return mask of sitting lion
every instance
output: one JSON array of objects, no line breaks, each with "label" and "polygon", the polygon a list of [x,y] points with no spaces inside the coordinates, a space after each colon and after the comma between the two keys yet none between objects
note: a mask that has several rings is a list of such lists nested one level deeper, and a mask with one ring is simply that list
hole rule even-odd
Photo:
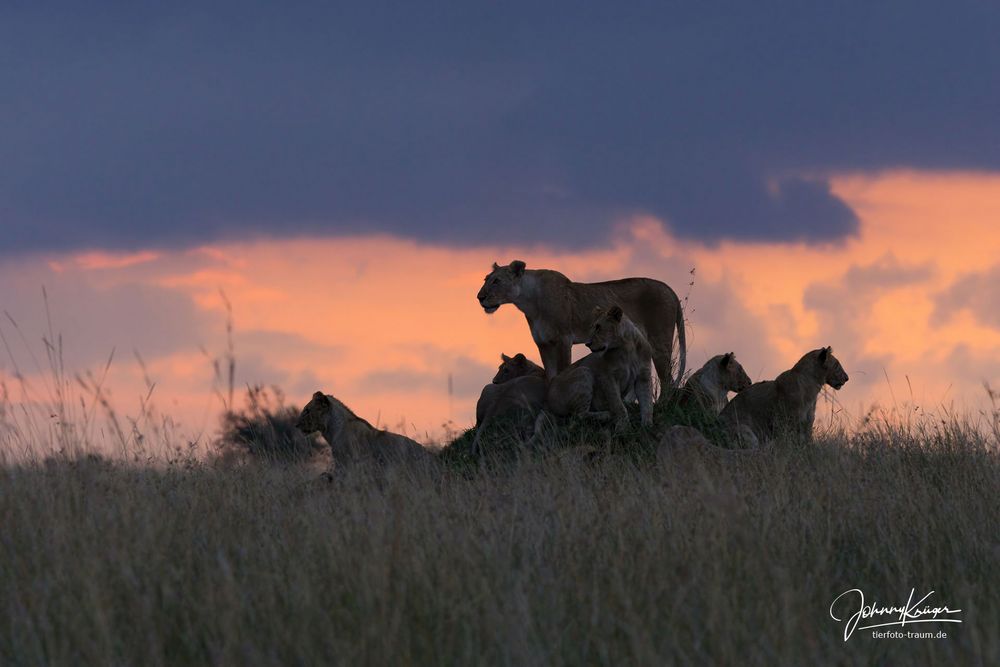
[{"label": "sitting lion", "polygon": [[614,305],[605,311],[598,310],[592,324],[586,344],[593,352],[573,364],[550,381],[546,397],[546,411],[559,416],[588,415],[602,420],[613,419],[618,423],[628,418],[623,398],[631,394],[638,399],[642,426],[649,426],[652,420],[652,404],[651,349],[643,334],[618,305]]},{"label": "sitting lion", "polygon": [[805,443],[811,440],[818,395],[825,384],[838,390],[850,379],[828,346],[808,352],[792,368],[780,374],[775,380],[755,383],[739,393],[726,405],[720,416],[732,440],[745,447],[762,446],[781,434],[789,434]]},{"label": "sitting lion", "polygon": [[677,386],[671,378],[674,332],[676,328],[679,344],[679,363],[677,383],[683,375],[686,362],[686,345],[682,308],[676,293],[663,282],[646,278],[632,278],[596,283],[576,283],[555,270],[527,270],[524,262],[515,260],[505,267],[494,264],[477,297],[485,312],[493,313],[503,304],[512,303],[525,314],[534,341],[538,347],[546,374],[551,379],[571,365],[571,348],[573,344],[587,341],[593,321],[592,314],[596,308],[606,309],[617,304],[645,336],[662,387]]},{"label": "sitting lion", "polygon": [[[513,389],[501,386],[510,381],[527,376],[534,376],[544,380],[545,376],[543,368],[529,359],[522,352],[510,357],[502,353],[501,357],[502,361],[491,384],[484,386],[476,407],[476,427],[480,426],[486,413],[491,411],[492,405],[502,396],[509,396]],[[518,383],[515,387],[523,388],[532,386],[536,383]]]},{"label": "sitting lion", "polygon": [[751,385],[751,380],[740,363],[736,360],[733,351],[725,354],[713,356],[698,370],[691,375],[680,392],[679,405],[683,408],[697,407],[707,413],[718,415],[727,404],[729,392],[739,393]]},{"label": "sitting lion", "polygon": [[416,441],[398,434],[375,428],[365,420],[357,416],[346,406],[335,398],[317,391],[302,411],[296,422],[296,427],[306,435],[319,431],[330,446],[334,461],[339,464],[370,460],[382,465],[399,462],[429,460],[433,455]]}]

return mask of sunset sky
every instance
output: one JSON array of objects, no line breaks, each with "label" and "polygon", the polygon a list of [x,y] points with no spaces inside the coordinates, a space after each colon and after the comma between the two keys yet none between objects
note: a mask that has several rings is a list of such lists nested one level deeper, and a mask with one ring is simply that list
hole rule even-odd
[{"label": "sunset sky", "polygon": [[[0,375],[15,402],[45,396],[43,335],[48,331],[45,300],[71,372],[99,371],[116,350],[106,385],[123,413],[136,412],[148,378],[157,384],[152,399],[195,434],[213,431],[221,405],[214,392],[212,360],[227,348],[225,296],[232,305],[237,385],[274,384],[299,406],[317,389],[333,394],[371,421],[435,438],[444,422],[470,426],[478,391],[491,379],[501,352],[537,355],[522,316],[512,305],[486,316],[474,298],[492,261],[526,260],[529,268],[554,268],[581,282],[642,275],[664,280],[686,299],[690,369],[717,353],[734,351],[753,379],[770,379],[810,349],[830,344],[851,376],[833,408],[858,419],[873,405],[975,409],[985,402],[984,382],[1000,384],[1000,5],[987,1],[919,2],[602,4],[560,3],[360,3],[351,8],[329,3],[181,3],[5,3],[0,14],[0,305],[3,311]],[[16,387],[19,370],[36,390],[25,398]]]}]

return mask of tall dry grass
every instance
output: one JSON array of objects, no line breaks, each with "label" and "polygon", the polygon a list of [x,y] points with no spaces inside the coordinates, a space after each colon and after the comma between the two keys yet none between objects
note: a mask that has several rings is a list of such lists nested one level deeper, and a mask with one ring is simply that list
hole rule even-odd
[{"label": "tall dry grass", "polygon": [[[585,460],[570,453],[530,456],[496,467],[421,470],[344,469],[327,482],[305,467],[245,466],[217,469],[193,459],[148,467],[96,458],[55,458],[6,466],[0,473],[0,664],[161,664],[996,664],[1000,663],[1000,458],[988,438],[955,425],[934,435],[885,429],[847,438],[825,438],[809,449],[788,448],[723,459],[694,457],[661,462],[622,455]],[[856,587],[884,602],[903,603],[912,587],[962,611],[963,624],[947,624],[948,639],[876,640],[860,631],[845,643],[842,626],[827,615],[834,596]]]}]

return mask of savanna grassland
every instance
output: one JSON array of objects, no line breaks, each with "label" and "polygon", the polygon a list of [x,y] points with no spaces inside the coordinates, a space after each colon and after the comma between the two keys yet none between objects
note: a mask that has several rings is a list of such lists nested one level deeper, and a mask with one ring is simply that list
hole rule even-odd
[{"label": "savanna grassland", "polygon": [[[9,665],[505,664],[509,665],[702,664],[1000,664],[1000,459],[995,431],[952,421],[903,428],[868,423],[852,434],[823,434],[812,447],[791,446],[725,455],[654,456],[643,450],[587,454],[576,448],[472,465],[461,457],[426,469],[342,469],[325,478],[313,467],[291,464],[223,464],[191,457],[139,462],[65,454],[8,462],[0,472],[0,664]],[[904,604],[911,589],[960,612],[961,624],[928,624],[917,629],[948,632],[947,639],[875,639],[860,629],[845,643],[844,624],[829,617],[833,598],[853,587],[884,604]]]}]

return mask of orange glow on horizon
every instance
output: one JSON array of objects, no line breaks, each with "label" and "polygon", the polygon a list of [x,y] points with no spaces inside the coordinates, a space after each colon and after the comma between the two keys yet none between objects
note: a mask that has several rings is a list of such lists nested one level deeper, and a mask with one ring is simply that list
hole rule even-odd
[{"label": "orange glow on horizon", "polygon": [[[885,374],[895,383],[909,379],[916,399],[932,409],[943,396],[973,406],[985,398],[981,382],[1000,384],[1000,320],[960,304],[952,308],[942,302],[948,289],[965,276],[987,273],[1000,263],[1000,175],[902,172],[836,176],[832,188],[858,212],[862,223],[858,236],[827,245],[725,242],[712,246],[674,238],[663,222],[645,216],[622,222],[607,249],[573,252],[537,247],[449,248],[382,235],[350,238],[306,238],[210,244],[191,250],[118,254],[98,252],[52,257],[45,262],[0,264],[0,279],[6,270],[20,271],[14,290],[46,284],[56,293],[69,281],[99,301],[121,286],[140,285],[158,299],[178,300],[172,319],[190,318],[191,340],[171,349],[170,340],[157,342],[159,353],[146,359],[162,407],[198,430],[211,430],[219,405],[213,401],[211,359],[225,347],[225,307],[220,289],[233,306],[238,383],[277,382],[298,405],[316,388],[334,394],[370,421],[434,436],[449,418],[459,427],[470,426],[479,387],[490,381],[501,351],[538,357],[522,315],[510,304],[488,317],[474,299],[491,262],[524,259],[530,268],[554,268],[581,282],[640,274],[664,280],[684,299],[695,267],[688,305],[689,371],[713,354],[733,350],[755,380],[773,377],[809,349],[831,343],[853,379],[836,397],[856,417],[873,401],[888,401]],[[85,308],[72,320],[84,328],[106,328],[109,347],[145,349],[144,340],[118,340],[116,331],[131,313],[98,308],[110,321],[88,322]],[[141,394],[141,377],[126,358],[114,378],[118,398]],[[457,393],[448,400],[448,375],[452,375]]]}]

